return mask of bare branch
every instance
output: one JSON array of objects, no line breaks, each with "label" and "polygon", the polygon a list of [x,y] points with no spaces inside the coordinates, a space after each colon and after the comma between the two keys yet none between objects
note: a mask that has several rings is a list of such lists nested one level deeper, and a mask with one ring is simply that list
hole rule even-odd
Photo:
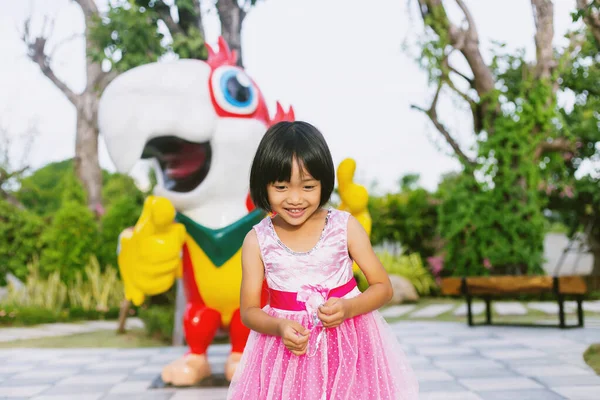
[{"label": "bare branch", "polygon": [[[495,87],[495,81],[491,70],[487,65],[484,60],[479,47],[479,41],[476,26],[471,14],[462,0],[455,0],[465,15],[469,27],[465,30],[458,27],[449,20],[445,9],[442,0],[418,0],[419,2],[424,21],[429,17],[436,19],[436,23],[429,26],[441,37],[449,37],[450,45],[455,49],[460,51],[467,61],[473,75],[473,79],[469,79],[463,74],[458,74],[472,82],[472,87],[476,90],[480,99],[483,99],[480,104],[479,111],[482,115],[486,115],[490,112],[499,112],[498,107],[494,110],[488,110],[490,101],[488,99]],[[493,130],[489,129],[488,134],[493,134]]]},{"label": "bare branch", "polygon": [[444,57],[441,63],[441,67],[442,73],[441,79],[455,92],[468,103],[473,110],[478,105],[476,101],[470,97],[470,96],[458,89],[452,80],[449,76],[449,71],[454,70],[450,68],[448,59],[451,52]]},{"label": "bare branch", "polygon": [[22,210],[26,208],[25,207],[12,193],[2,190],[0,190],[0,197],[1,197],[10,204],[17,208]]},{"label": "bare branch", "polygon": [[448,86],[471,106],[471,108],[476,107],[477,107],[478,103],[467,94],[458,89],[450,78],[448,78],[447,80],[446,78],[446,83]]},{"label": "bare branch", "polygon": [[95,0],[72,0],[79,4],[83,12],[86,19],[87,20],[93,16],[98,14],[98,9]]},{"label": "bare branch", "polygon": [[50,59],[54,58],[54,55],[59,48],[69,42],[73,40],[86,37],[83,34],[79,33],[78,34],[74,34],[64,39],[57,43],[49,53],[50,54],[48,58]]},{"label": "bare branch", "polygon": [[22,144],[23,151],[22,154],[21,167],[16,167],[11,161],[10,153],[14,145],[13,140],[16,136],[9,134],[9,126],[4,124],[0,119],[0,198],[19,208],[25,208],[22,204],[11,192],[14,183],[18,181],[29,168],[25,163],[28,154],[32,147],[31,145],[36,135],[35,122],[31,122],[30,127],[20,135],[24,140]]},{"label": "bare branch", "polygon": [[468,23],[468,33],[470,36],[472,40],[478,41],[478,35],[473,17],[469,10],[462,0],[456,0],[457,5],[459,6],[465,15],[465,17]]},{"label": "bare branch", "polygon": [[433,110],[434,113],[436,113],[437,107],[437,103],[439,100],[439,96],[443,87],[444,81],[442,80],[440,80],[430,107],[430,112]]},{"label": "bare branch", "polygon": [[170,32],[172,36],[178,33],[184,33],[182,28],[181,27],[172,17],[169,9],[167,8],[160,8],[159,10],[158,8],[158,13],[163,21],[164,21]]},{"label": "bare branch", "polygon": [[200,5],[200,1],[196,1],[193,3],[195,14],[196,12],[197,18],[197,26],[203,38],[206,38],[205,33],[203,25],[202,13]]},{"label": "bare branch", "polygon": [[537,147],[534,153],[534,160],[539,160],[543,154],[551,152],[556,152],[560,151],[565,152],[575,152],[575,147],[573,143],[564,138],[558,138],[551,141],[551,142],[547,141],[541,142]]},{"label": "bare branch", "polygon": [[472,88],[474,84],[473,79],[467,76],[450,65],[448,65],[449,70],[454,73],[458,75],[464,79],[469,83]]},{"label": "bare branch", "polygon": [[556,62],[553,49],[554,23],[553,19],[554,15],[554,8],[552,0],[531,0],[536,30],[535,39],[537,60],[536,71],[536,78],[547,79],[551,77],[552,70],[556,67]]},{"label": "bare branch", "polygon": [[591,3],[587,0],[577,0],[577,8],[582,11],[586,12],[583,18],[586,25],[591,31],[596,41],[598,46],[600,46],[600,14],[591,7]]},{"label": "bare branch", "polygon": [[32,38],[30,32],[30,25],[31,19],[29,18],[24,22],[24,26],[22,38],[23,42],[27,45],[29,58],[38,65],[43,74],[52,81],[55,86],[67,97],[72,104],[77,105],[78,97],[65,83],[56,76],[50,65],[50,59],[45,52],[47,37],[43,36]]},{"label": "bare branch", "polygon": [[243,60],[241,44],[241,27],[246,15],[246,11],[238,4],[237,0],[217,0],[216,6],[221,24],[222,35],[232,50],[236,51],[238,56],[237,63],[238,66],[243,67]]},{"label": "bare branch", "polygon": [[[573,64],[577,58],[578,54],[581,50],[583,45],[586,41],[586,34],[572,32],[568,34],[569,44],[557,60],[557,70],[559,75],[562,75],[571,69]],[[560,84],[560,82],[557,78],[553,83],[553,89],[554,93],[558,92]],[[600,93],[594,93],[593,89],[588,88],[589,92],[595,95],[600,95]]]},{"label": "bare branch", "polygon": [[108,72],[101,75],[101,76],[98,80],[96,86],[99,92],[100,93],[104,91],[104,90],[112,80],[116,78],[119,74],[115,69],[113,69]]},{"label": "bare branch", "polygon": [[475,162],[468,158],[468,157],[461,149],[459,145],[446,128],[439,120],[436,108],[440,93],[444,83],[441,79],[429,109],[425,109],[416,105],[412,105],[411,108],[416,109],[426,114],[430,119],[436,128],[444,137],[462,163],[466,165],[475,165]]},{"label": "bare branch", "polygon": [[18,177],[25,173],[29,168],[29,166],[25,166],[17,170],[9,172],[2,168],[0,168],[0,183],[6,182],[8,180],[15,177]]}]

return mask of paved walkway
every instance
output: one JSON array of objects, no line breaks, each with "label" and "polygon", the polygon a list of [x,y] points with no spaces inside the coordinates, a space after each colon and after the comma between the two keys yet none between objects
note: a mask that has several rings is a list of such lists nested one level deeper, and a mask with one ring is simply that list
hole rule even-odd
[{"label": "paved walkway", "polygon": [[[40,338],[54,336],[64,336],[102,330],[116,330],[116,321],[90,321],[79,323],[67,323],[47,324],[29,327],[0,328],[0,342],[9,342],[17,340]],[[441,303],[428,305],[416,304],[401,305],[388,307],[382,310],[382,315],[386,318],[396,318],[401,317],[425,319],[434,319],[441,315],[450,313],[456,316],[466,316],[466,305],[456,303]],[[558,306],[556,302],[504,302],[491,303],[497,315],[525,315],[532,310],[539,311],[556,317],[558,313]],[[583,307],[587,315],[586,320],[595,315],[600,316],[600,300],[584,302]],[[143,322],[137,318],[127,318],[127,328],[143,328]],[[473,306],[473,315],[481,315],[485,311],[483,302],[474,301]],[[572,320],[570,315],[574,315],[576,311],[576,303],[568,301],[565,305],[565,311]]]},{"label": "paved walkway", "polygon": [[[421,380],[421,400],[488,400],[519,399],[538,400],[571,399],[576,400],[597,399],[600,392],[600,378],[583,362],[582,355],[588,344],[600,341],[600,320],[588,318],[588,324],[584,329],[561,330],[553,328],[467,327],[465,323],[407,321],[391,324]],[[149,389],[150,384],[158,375],[163,365],[184,353],[184,348],[154,348],[150,349],[69,349],[62,350],[22,349],[0,350],[0,399],[67,400],[135,400],[218,400],[225,398],[226,388],[160,389]],[[226,345],[211,346],[209,357],[215,373],[222,372],[228,349]]]}]

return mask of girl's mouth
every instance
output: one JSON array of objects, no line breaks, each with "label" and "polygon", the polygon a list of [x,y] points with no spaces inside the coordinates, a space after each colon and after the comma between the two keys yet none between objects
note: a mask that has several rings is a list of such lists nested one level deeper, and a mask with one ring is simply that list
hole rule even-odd
[{"label": "girl's mouth", "polygon": [[304,208],[285,208],[287,214],[294,218],[298,218],[302,216],[304,213],[306,209]]}]

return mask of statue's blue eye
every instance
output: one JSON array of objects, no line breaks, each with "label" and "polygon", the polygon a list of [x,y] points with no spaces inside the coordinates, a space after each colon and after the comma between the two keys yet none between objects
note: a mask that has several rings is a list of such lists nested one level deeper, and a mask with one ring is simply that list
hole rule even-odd
[{"label": "statue's blue eye", "polygon": [[223,110],[236,114],[247,115],[252,114],[257,108],[259,100],[258,91],[251,80],[241,68],[226,66],[218,69],[214,72],[212,80],[213,93],[218,104]]},{"label": "statue's blue eye", "polygon": [[252,83],[246,75],[242,71],[230,70],[221,75],[220,86],[226,100],[231,104],[237,107],[246,107],[251,104],[255,93]]}]

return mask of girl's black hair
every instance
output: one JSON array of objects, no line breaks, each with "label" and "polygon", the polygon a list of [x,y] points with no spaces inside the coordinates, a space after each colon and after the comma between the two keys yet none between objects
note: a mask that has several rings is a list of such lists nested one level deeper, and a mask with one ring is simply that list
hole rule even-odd
[{"label": "girl's black hair", "polygon": [[321,183],[321,196],[320,207],[328,202],[334,187],[335,179],[335,172],[331,153],[323,136],[318,129],[309,123],[300,121],[290,122],[284,121],[273,125],[266,132],[259,145],[252,164],[250,176],[250,193],[252,200],[256,206],[268,212],[271,211],[266,187],[273,182],[286,182],[291,180],[292,163],[295,156],[299,164],[301,172],[303,166],[310,175]]}]

